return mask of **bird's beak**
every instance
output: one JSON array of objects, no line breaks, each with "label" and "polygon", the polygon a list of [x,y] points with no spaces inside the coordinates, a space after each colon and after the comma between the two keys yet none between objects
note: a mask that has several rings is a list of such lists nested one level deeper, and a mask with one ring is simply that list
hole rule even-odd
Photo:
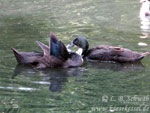
[{"label": "bird's beak", "polygon": [[70,48],[74,46],[73,41],[72,40],[71,43],[69,43],[66,47],[69,53],[70,52],[72,51],[68,48]]},{"label": "bird's beak", "polygon": [[73,41],[70,42],[72,43],[70,43],[66,46],[67,48],[68,49],[74,46]]}]

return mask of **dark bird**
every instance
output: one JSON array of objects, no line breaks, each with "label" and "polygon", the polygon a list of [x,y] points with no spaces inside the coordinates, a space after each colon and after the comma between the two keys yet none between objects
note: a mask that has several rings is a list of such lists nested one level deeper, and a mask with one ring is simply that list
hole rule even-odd
[{"label": "dark bird", "polygon": [[42,53],[38,52],[20,52],[18,51],[14,48],[12,48],[13,51],[17,61],[19,64],[23,64],[36,65],[36,68],[56,67],[70,67],[81,66],[83,64],[83,60],[81,56],[79,54],[72,52],[68,52],[68,51],[63,43],[59,40],[55,34],[51,33],[50,32],[49,48],[48,46],[44,44],[39,41],[37,41],[37,43],[41,48],[43,51]]},{"label": "dark bird", "polygon": [[13,51],[15,56],[18,63],[19,64],[37,64],[37,59],[43,57],[43,53],[41,52],[20,52],[14,48],[12,48]]},{"label": "dark bird", "polygon": [[150,53],[149,52],[141,53],[134,51],[124,48],[117,47],[113,46],[105,45],[100,45],[96,47],[89,49],[89,44],[86,38],[82,36],[78,36],[72,41],[71,42],[71,43],[67,45],[67,48],[73,47],[75,44],[78,48],[79,47],[78,53],[81,53],[82,57],[88,60],[94,60],[103,61],[110,62],[108,61],[114,62],[118,62],[122,63],[127,62],[137,62],[143,59],[145,56],[150,55]]}]

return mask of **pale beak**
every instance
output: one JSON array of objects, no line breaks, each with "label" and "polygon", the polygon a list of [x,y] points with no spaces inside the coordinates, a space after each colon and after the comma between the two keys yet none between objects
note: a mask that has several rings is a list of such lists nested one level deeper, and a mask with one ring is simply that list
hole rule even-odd
[{"label": "pale beak", "polygon": [[72,51],[68,48],[70,48],[74,46],[73,41],[66,46],[66,47],[69,53],[70,52]]},{"label": "pale beak", "polygon": [[68,49],[74,46],[73,41],[66,46],[67,48]]}]

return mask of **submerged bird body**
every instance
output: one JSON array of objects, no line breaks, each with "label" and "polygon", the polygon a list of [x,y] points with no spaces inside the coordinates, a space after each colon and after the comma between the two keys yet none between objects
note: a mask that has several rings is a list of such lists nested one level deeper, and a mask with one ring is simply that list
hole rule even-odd
[{"label": "submerged bird body", "polygon": [[149,52],[141,53],[134,51],[124,48],[117,47],[113,46],[105,45],[100,45],[96,47],[92,48],[88,50],[89,46],[88,42],[85,37],[79,36],[75,38],[68,46],[68,47],[72,47],[74,45],[78,46],[78,47],[83,49],[82,56],[87,60],[94,60],[110,62],[110,61],[115,62],[122,62],[120,63],[129,62],[137,62],[143,59],[145,57],[143,56],[149,55]]},{"label": "submerged bird body", "polygon": [[83,63],[82,56],[79,55],[75,53],[69,52],[67,50],[64,44],[59,40],[58,40],[57,36],[52,33],[50,34],[49,47],[46,45],[38,41],[37,42],[37,43],[41,48],[43,51],[43,53],[37,52],[21,52],[17,51],[14,47],[13,50],[14,54],[19,64],[27,64],[32,65],[32,64],[36,65],[37,68],[41,68],[54,67],[68,67],[81,66]]}]

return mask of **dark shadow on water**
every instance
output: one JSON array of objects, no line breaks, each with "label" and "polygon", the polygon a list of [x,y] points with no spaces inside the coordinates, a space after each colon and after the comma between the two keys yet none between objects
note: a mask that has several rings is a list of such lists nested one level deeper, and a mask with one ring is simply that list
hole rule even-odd
[{"label": "dark shadow on water", "polygon": [[[104,69],[105,69],[113,71],[133,72],[139,70],[144,70],[145,68],[143,64],[139,62],[137,63],[127,63],[123,64],[117,63],[110,63],[90,62],[86,62],[84,66],[82,67],[72,68],[65,69],[63,68],[54,68],[48,69],[50,68],[39,70],[38,70],[30,66],[18,65],[16,67],[12,76],[12,79],[15,79],[16,76],[24,74],[23,75],[31,76],[36,73],[42,75],[43,79],[42,82],[45,81],[50,83],[49,90],[49,91],[54,92],[60,92],[62,91],[62,87],[67,81],[67,77],[70,76],[85,77],[89,75],[87,74],[89,71],[89,69]],[[77,81],[75,82],[81,82],[79,81],[81,80]],[[85,68],[83,67],[87,67],[88,68]],[[82,80],[81,81],[82,83]]]},{"label": "dark shadow on water", "polygon": [[107,69],[113,71],[118,71],[129,72],[133,72],[137,70],[141,70],[145,69],[145,67],[141,62],[131,63],[110,63],[96,62],[89,62],[86,64],[90,66],[90,68],[103,69]]},{"label": "dark shadow on water", "polygon": [[80,72],[84,69],[82,67],[72,68],[65,69],[63,68],[50,68],[38,70],[32,67],[33,66],[28,66],[20,65],[18,64],[15,68],[14,72],[12,76],[12,79],[15,79],[16,76],[24,74],[23,75],[31,76],[30,75],[32,76],[34,73],[40,74],[39,73],[42,75],[43,79],[43,81],[49,82],[50,83],[49,90],[53,92],[60,92],[62,90],[62,86],[63,86],[66,81],[67,83],[67,77],[70,76],[80,76],[78,77],[86,76],[82,73]]}]

